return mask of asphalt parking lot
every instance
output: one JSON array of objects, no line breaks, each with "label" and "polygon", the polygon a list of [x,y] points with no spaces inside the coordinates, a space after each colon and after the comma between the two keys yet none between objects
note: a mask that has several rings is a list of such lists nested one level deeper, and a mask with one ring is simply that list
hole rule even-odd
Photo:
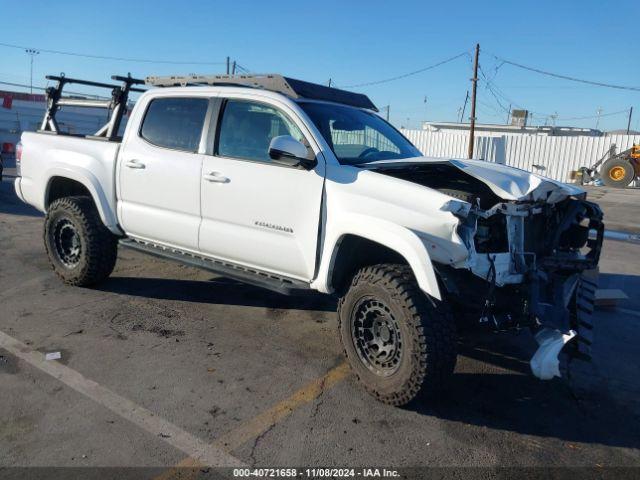
[{"label": "asphalt parking lot", "polygon": [[[600,286],[621,289],[629,296],[616,310],[598,310],[592,368],[576,373],[570,385],[558,379],[544,383],[530,376],[528,361],[536,346],[528,333],[474,335],[461,341],[457,368],[450,390],[440,398],[399,409],[380,404],[359,388],[343,362],[335,330],[335,300],[320,295],[286,297],[217,277],[212,274],[121,249],[115,272],[108,281],[94,289],[65,287],[50,270],[42,242],[42,216],[15,198],[10,168],[0,188],[0,477],[18,477],[27,471],[15,467],[154,467],[136,473],[149,477],[173,478],[184,472],[175,466],[193,467],[192,452],[203,451],[206,458],[251,466],[418,467],[483,467],[489,472],[502,467],[640,467],[640,298],[640,245],[606,241],[601,266]],[[45,361],[42,353],[61,352],[60,360]]]}]

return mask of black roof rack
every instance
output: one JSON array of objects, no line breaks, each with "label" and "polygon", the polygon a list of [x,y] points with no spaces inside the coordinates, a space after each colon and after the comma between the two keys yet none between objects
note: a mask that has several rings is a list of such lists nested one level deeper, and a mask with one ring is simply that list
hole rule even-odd
[{"label": "black roof rack", "polygon": [[301,98],[329,101],[372,110],[378,111],[377,107],[366,95],[295,79],[277,74],[257,74],[255,75],[197,75],[175,76],[150,76],[146,78],[146,84],[160,87],[213,85],[218,86],[239,86],[263,89],[280,93],[296,99]]}]

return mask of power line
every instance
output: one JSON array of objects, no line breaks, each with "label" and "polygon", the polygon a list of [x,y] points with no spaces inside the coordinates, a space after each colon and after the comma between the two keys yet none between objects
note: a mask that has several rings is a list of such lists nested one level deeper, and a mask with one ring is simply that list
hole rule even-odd
[{"label": "power line", "polygon": [[[108,97],[98,95],[69,91],[65,92],[74,95],[79,95],[99,99],[108,99]],[[4,85],[16,87],[20,87],[30,89],[31,85],[17,83],[2,81],[0,81],[0,85]],[[38,90],[46,91],[45,87],[34,86],[31,88]]]},{"label": "power line", "polygon": [[[484,80],[483,80],[485,84],[486,89],[489,91],[494,98],[497,104],[501,109],[507,113],[511,112],[508,108],[503,105],[498,97],[497,93],[495,92],[488,81]],[[515,102],[509,102],[512,104],[518,106]]]},{"label": "power line", "polygon": [[575,117],[558,117],[557,120],[585,120],[610,116],[622,114],[627,114],[629,113],[629,109],[624,109],[624,110],[591,116]]},{"label": "power line", "polygon": [[[498,106],[506,112],[510,114],[510,110],[505,107],[500,101],[497,95],[517,107],[522,109],[523,107],[516,102],[511,100],[499,90],[493,80],[489,80],[488,75],[487,76],[480,65],[480,69],[483,80],[487,89],[495,99]],[[625,109],[619,111],[603,114],[590,116],[568,117],[560,117],[554,114],[549,114],[541,112],[537,112],[531,111],[532,117],[535,116],[539,118],[547,118],[552,117],[557,121],[563,121],[586,120],[617,115],[629,113],[629,109]]]},{"label": "power line", "polygon": [[[559,117],[554,114],[550,114],[541,112],[530,111],[532,117],[535,116],[539,118],[544,118],[555,117],[556,121],[588,120],[600,117],[604,117],[616,115],[625,114],[629,112],[629,109],[626,109],[618,111],[604,114],[590,116],[568,117]],[[487,88],[494,97],[497,103],[505,112],[510,113],[510,111],[505,107],[501,103],[495,95],[493,88],[495,88],[495,84],[491,85],[485,80],[484,81]],[[509,101],[509,102],[519,108],[523,109],[523,107],[517,103]],[[506,98],[503,94],[503,99]]]},{"label": "power line", "polygon": [[[489,91],[494,98],[501,109],[508,113],[510,110],[503,105],[498,97],[499,96],[504,100],[518,107],[518,108],[522,108],[518,103],[514,101],[509,98],[493,83],[493,79],[489,79],[481,65],[479,65],[480,72],[483,78],[482,79],[485,84],[486,89]],[[497,75],[497,72],[499,67],[494,70]]]},{"label": "power line", "polygon": [[470,55],[466,51],[459,54],[429,66],[417,70],[392,77],[380,80],[374,81],[351,85],[341,86],[341,88],[353,88],[376,85],[386,83],[397,80],[401,79],[421,73],[432,69],[450,62],[463,56]]},{"label": "power line", "polygon": [[632,87],[606,83],[582,79],[561,74],[559,74],[520,64],[512,61],[501,58],[494,54],[491,54],[495,59],[507,64],[523,69],[545,75],[566,80],[602,87],[612,88],[625,90],[640,91],[640,87]]},{"label": "power line", "polygon": [[[483,76],[483,81],[490,92],[498,104],[505,112],[510,113],[510,110],[505,107],[499,100],[497,97],[498,96],[511,105],[513,105],[520,109],[525,109],[520,103],[513,100],[506,95],[497,85],[493,80],[502,64],[494,68],[495,72],[493,78],[489,79],[480,66],[481,75]],[[552,117],[554,114],[532,111],[529,110],[531,117],[535,116],[545,118]]]},{"label": "power line", "polygon": [[242,66],[236,62],[236,68],[241,71],[248,74],[250,73],[250,70]]},{"label": "power line", "polygon": [[[112,60],[129,62],[146,63],[166,64],[183,65],[220,65],[226,62],[200,62],[164,60],[159,60],[119,57],[98,55],[73,52],[47,49],[37,48],[38,51],[47,53],[71,56],[105,60]],[[31,48],[12,44],[0,42],[0,46],[17,49],[28,50]]]}]

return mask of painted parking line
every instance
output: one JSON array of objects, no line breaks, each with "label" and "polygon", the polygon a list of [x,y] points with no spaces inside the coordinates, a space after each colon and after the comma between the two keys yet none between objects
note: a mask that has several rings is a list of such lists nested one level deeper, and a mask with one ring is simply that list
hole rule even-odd
[{"label": "painted parking line", "polygon": [[[228,452],[232,451],[250,441],[255,439],[283,420],[300,407],[317,399],[322,393],[338,384],[347,377],[350,371],[348,364],[343,362],[321,377],[316,379],[295,392],[289,397],[256,416],[243,423],[228,433],[224,434],[211,444],[216,448]],[[197,474],[197,470],[191,471],[192,475],[184,471],[190,468],[195,469],[201,465],[196,458],[189,456],[154,480],[162,480],[178,479],[185,480],[191,478]]]},{"label": "painted parking line", "polygon": [[198,464],[214,467],[240,467],[245,466],[241,461],[214,444],[210,444],[200,439],[144,408],[87,378],[78,372],[56,361],[47,361],[42,353],[34,350],[18,340],[0,331],[0,347],[43,372],[55,378],[69,387],[80,393],[151,434],[176,448],[195,460]]}]

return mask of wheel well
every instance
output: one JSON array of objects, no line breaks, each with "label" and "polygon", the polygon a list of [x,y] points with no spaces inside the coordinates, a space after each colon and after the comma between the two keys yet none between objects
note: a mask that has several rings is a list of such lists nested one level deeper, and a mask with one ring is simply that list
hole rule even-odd
[{"label": "wheel well", "polygon": [[88,189],[80,182],[68,178],[56,176],[50,180],[47,196],[45,200],[45,208],[48,208],[52,202],[60,198],[71,196],[76,196],[80,195],[92,198]]},{"label": "wheel well", "polygon": [[408,264],[402,255],[386,246],[359,236],[353,235],[346,235],[338,243],[330,279],[330,285],[338,295],[342,295],[348,287],[351,280],[356,272],[363,267],[383,263]]}]

